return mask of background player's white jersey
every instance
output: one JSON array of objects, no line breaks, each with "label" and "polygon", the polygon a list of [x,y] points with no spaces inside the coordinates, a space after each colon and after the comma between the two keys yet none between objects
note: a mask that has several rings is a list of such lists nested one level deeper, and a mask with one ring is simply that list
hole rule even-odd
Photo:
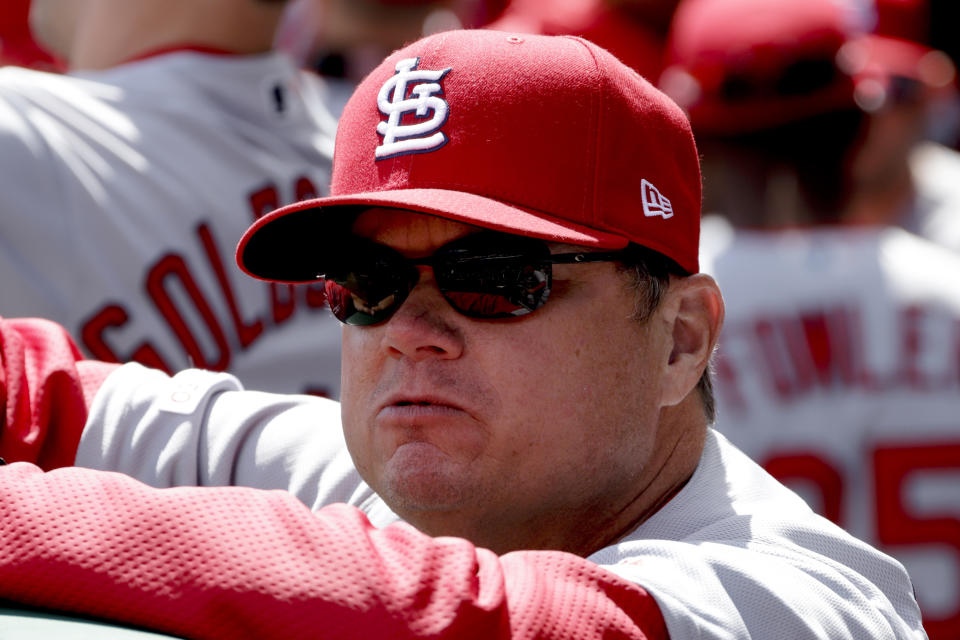
[{"label": "background player's white jersey", "polygon": [[910,167],[915,183],[915,194],[911,202],[911,209],[905,213],[904,227],[934,242],[960,252],[960,154],[955,150],[933,142],[926,142],[917,146],[910,154]]},{"label": "background player's white jersey", "polygon": [[735,231],[718,219],[710,219],[703,226],[703,268],[718,280],[726,302],[726,317],[717,359],[718,429],[780,479],[801,493],[816,510],[904,562],[911,575],[931,639],[960,639],[960,256],[900,229],[842,228],[788,231]]},{"label": "background player's white jersey", "polygon": [[235,268],[234,249],[241,235],[255,218],[284,204],[327,192],[336,122],[324,105],[324,86],[317,76],[300,71],[282,54],[237,56],[178,51],[134,61],[105,71],[58,76],[11,67],[0,69],[0,166],[0,316],[42,316],[63,323],[91,356],[109,360],[137,360],[172,371],[191,365],[234,372],[252,389],[339,394],[339,325],[325,309],[321,289],[280,286],[254,281]]}]

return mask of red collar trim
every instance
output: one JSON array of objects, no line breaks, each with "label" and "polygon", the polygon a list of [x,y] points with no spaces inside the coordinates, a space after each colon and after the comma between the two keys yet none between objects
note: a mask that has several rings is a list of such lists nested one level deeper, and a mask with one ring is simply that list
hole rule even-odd
[{"label": "red collar trim", "polygon": [[129,63],[164,55],[181,52],[189,52],[200,53],[208,55],[225,56],[239,56],[239,53],[216,47],[202,45],[181,44],[166,46],[161,48],[150,50],[127,59],[124,63]]}]

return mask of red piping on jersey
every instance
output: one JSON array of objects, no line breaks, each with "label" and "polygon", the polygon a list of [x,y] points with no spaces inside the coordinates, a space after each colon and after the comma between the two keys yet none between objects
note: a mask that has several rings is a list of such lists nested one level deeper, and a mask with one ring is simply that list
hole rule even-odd
[{"label": "red piping on jersey", "polygon": [[244,54],[212,46],[197,44],[177,44],[163,47],[156,49],[152,49],[127,59],[123,63],[125,64],[163,55],[181,52],[192,52],[210,55],[225,56],[239,56]]}]

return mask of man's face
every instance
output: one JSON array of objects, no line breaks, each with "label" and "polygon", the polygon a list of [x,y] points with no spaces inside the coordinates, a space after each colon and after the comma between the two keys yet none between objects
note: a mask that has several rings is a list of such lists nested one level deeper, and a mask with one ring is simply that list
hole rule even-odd
[{"label": "man's face", "polygon": [[[554,289],[546,305],[529,315],[505,320],[477,320],[460,314],[441,296],[429,267],[421,267],[420,281],[393,317],[377,326],[344,326],[342,406],[345,437],[360,473],[401,517],[432,535],[459,535],[501,552],[515,548],[562,548],[578,551],[587,528],[602,530],[641,493],[652,472],[647,463],[660,443],[656,429],[661,401],[660,379],[670,357],[669,343],[656,315],[644,325],[632,318],[636,302],[625,278],[611,262],[554,266]],[[425,257],[447,242],[480,231],[475,227],[435,217],[394,210],[371,210],[358,217],[353,232],[412,257]]]}]

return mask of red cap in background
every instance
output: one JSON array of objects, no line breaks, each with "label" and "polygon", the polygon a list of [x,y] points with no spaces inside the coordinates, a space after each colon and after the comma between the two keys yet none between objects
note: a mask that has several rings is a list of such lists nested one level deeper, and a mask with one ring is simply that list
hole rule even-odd
[{"label": "red cap in background", "polygon": [[951,96],[956,90],[956,69],[949,57],[943,52],[913,41],[877,35],[869,35],[849,41],[839,52],[838,63],[843,70],[855,78],[855,101],[864,111],[871,112],[882,108],[891,100],[941,96],[945,98]]},{"label": "red cap in background", "polygon": [[700,212],[700,172],[697,152],[686,116],[672,101],[634,71],[596,45],[576,37],[525,35],[483,29],[451,31],[427,37],[392,54],[359,85],[345,108],[338,126],[330,196],[279,209],[256,222],[240,240],[236,259],[244,271],[262,279],[297,282],[313,280],[317,272],[315,261],[336,225],[338,208],[344,205],[382,206],[413,210],[500,231],[601,248],[619,248],[633,242],[665,254],[693,273],[697,271]]},{"label": "red cap in background", "polygon": [[907,98],[922,95],[931,98],[953,99],[956,88],[956,71],[954,63],[947,54],[929,46],[930,8],[928,0],[876,0],[876,23],[871,34],[854,40],[843,47],[839,57],[839,65],[856,79],[855,101],[866,111],[876,111],[892,100]]},{"label": "red cap in background", "polygon": [[851,108],[873,111],[883,107],[906,78],[929,90],[952,89],[956,72],[948,56],[923,44],[872,30],[893,28],[894,23],[901,31],[914,31],[922,26],[925,4],[916,0],[880,0],[877,6],[845,0],[683,0],[676,11],[668,45],[668,64],[659,81],[660,87],[684,108],[697,132],[732,135],[765,129],[819,114]]},{"label": "red cap in background", "polygon": [[660,79],[660,86],[688,112],[695,131],[716,133],[737,133],[768,128],[815,114],[855,107],[853,99],[853,79],[837,66],[836,57],[842,46],[863,29],[849,3],[833,0],[683,0],[676,11],[669,39],[666,68]]}]

